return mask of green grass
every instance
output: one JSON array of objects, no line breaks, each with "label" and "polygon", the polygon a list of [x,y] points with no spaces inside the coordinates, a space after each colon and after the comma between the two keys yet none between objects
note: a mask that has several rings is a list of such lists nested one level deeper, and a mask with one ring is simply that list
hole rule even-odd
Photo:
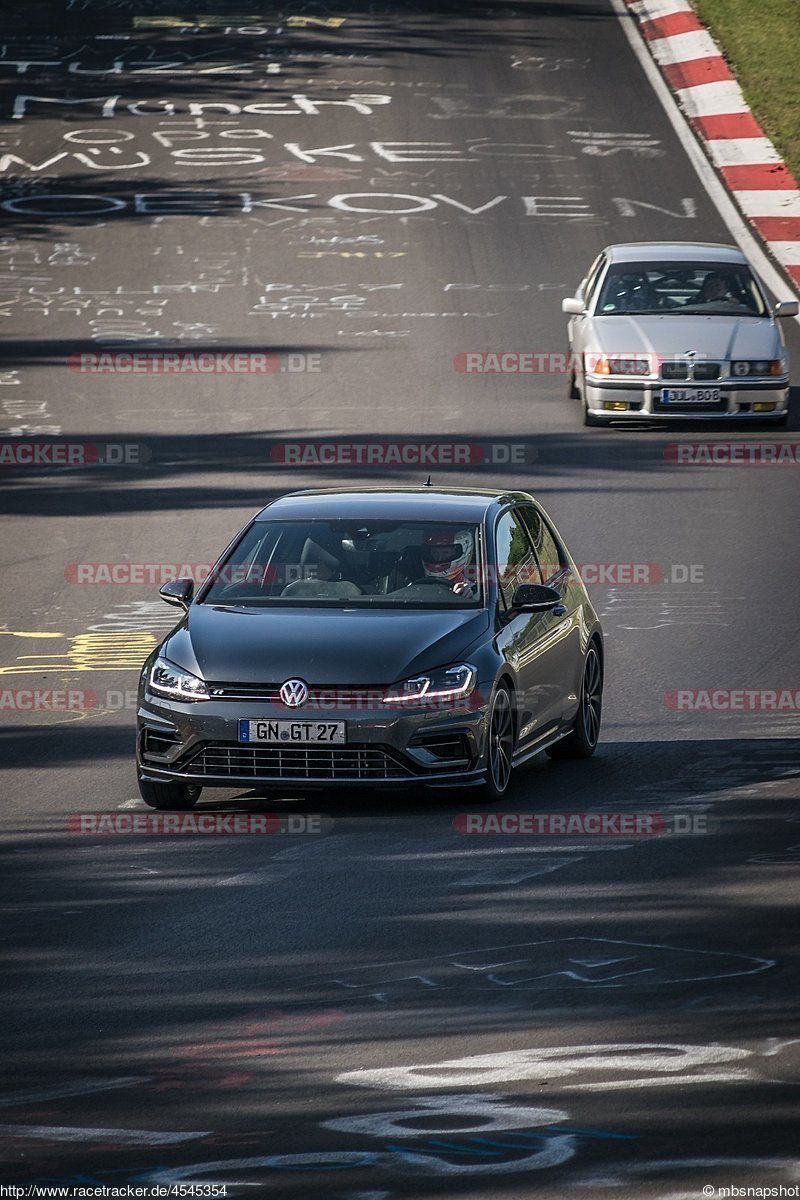
[{"label": "green grass", "polygon": [[698,15],[718,42],[756,118],[781,154],[796,178],[800,178],[800,0],[692,0]]}]

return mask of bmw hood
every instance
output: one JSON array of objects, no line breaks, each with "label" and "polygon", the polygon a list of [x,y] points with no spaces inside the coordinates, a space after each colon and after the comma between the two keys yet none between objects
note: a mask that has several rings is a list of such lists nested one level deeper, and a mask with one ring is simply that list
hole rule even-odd
[{"label": "bmw hood", "polygon": [[688,315],[684,317],[672,315],[623,315],[597,318],[592,322],[591,349],[610,355],[630,355],[647,353],[665,358],[681,358],[691,351],[696,351],[698,361],[707,360],[725,362],[738,359],[778,359],[781,355],[782,347],[776,326],[770,318],[747,318],[723,315]]},{"label": "bmw hood", "polygon": [[255,683],[279,683],[296,676],[313,685],[387,685],[414,674],[458,661],[466,649],[489,628],[489,613],[484,609],[387,611],[359,609],[226,609],[194,604],[181,625],[164,643],[160,652],[176,664],[210,682]]}]

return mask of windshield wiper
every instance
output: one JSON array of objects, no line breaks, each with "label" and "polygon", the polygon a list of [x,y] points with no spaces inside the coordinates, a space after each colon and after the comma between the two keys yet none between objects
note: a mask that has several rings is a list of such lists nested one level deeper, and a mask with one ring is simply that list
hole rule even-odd
[{"label": "windshield wiper", "polygon": [[762,315],[745,308],[729,309],[712,309],[705,306],[681,306],[683,307],[669,310],[671,313],[682,314],[736,317],[758,317]]}]

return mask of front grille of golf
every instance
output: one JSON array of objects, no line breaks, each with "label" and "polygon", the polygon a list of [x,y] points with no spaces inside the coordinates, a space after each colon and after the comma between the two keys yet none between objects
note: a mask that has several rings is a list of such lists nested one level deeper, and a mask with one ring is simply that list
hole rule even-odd
[{"label": "front grille of golf", "polygon": [[311,746],[297,747],[242,745],[232,742],[213,742],[206,744],[180,768],[186,773],[195,776],[244,779],[253,778],[324,780],[384,780],[411,777],[413,773],[386,748],[378,745],[362,746]]},{"label": "front grille of golf", "polygon": [[252,701],[277,704],[281,703],[279,693],[281,684],[259,684],[223,682],[207,682],[207,689],[213,699]]},{"label": "front grille of golf", "polygon": [[[309,685],[309,693],[303,708],[366,707],[379,708],[385,689],[374,685],[333,685]],[[274,704],[284,706],[280,696],[281,683],[237,683],[220,681],[206,683],[211,696],[215,699]]]}]

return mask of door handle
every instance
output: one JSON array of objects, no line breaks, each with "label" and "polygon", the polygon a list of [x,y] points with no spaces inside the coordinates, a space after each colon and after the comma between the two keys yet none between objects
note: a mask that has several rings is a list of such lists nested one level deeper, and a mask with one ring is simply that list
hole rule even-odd
[{"label": "door handle", "polygon": [[565,604],[557,604],[552,610],[552,614],[555,616],[561,616],[565,614],[567,610]]}]

